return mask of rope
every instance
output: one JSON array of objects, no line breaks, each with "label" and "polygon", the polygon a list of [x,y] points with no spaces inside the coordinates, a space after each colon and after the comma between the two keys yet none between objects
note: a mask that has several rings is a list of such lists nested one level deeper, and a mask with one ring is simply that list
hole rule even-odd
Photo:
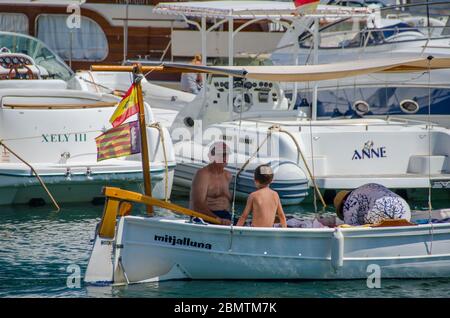
[{"label": "rope", "polygon": [[165,144],[164,133],[162,128],[159,122],[156,122],[149,125],[147,125],[147,127],[154,128],[158,130],[160,138],[160,140],[162,144],[163,153],[165,166],[165,202],[169,202],[169,189],[168,191],[169,185],[168,186],[169,179],[169,175],[168,162],[166,148]]},{"label": "rope", "polygon": [[261,147],[265,144],[272,132],[272,129],[276,126],[274,125],[270,127],[269,128],[267,134],[264,140],[260,143],[255,151],[246,161],[241,167],[238,171],[236,175],[236,180],[240,174],[250,162],[258,153]]},{"label": "rope", "polygon": [[[85,79],[81,77],[79,77],[79,79],[88,83],[91,84],[95,85],[96,87],[97,92],[99,92],[98,87],[100,87],[109,91],[109,93],[114,93],[116,90],[110,88],[106,86],[99,84],[94,81],[92,81]],[[89,71],[89,75],[92,79],[92,76]]]},{"label": "rope", "polygon": [[261,148],[267,141],[274,131],[287,134],[293,141],[296,146],[297,150],[297,163],[299,163],[299,158],[301,157],[304,164],[307,170],[308,174],[312,181],[315,190],[319,196],[324,208],[327,206],[324,200],[316,183],[314,175],[309,168],[305,157],[295,137],[288,131],[283,129],[278,125],[272,125],[268,130],[267,134],[265,138],[258,146],[254,153],[246,161],[241,167],[236,174],[235,182],[240,174],[250,162],[257,155]]},{"label": "rope", "polygon": [[[100,85],[95,82],[95,78],[93,76],[91,71],[87,71],[88,74],[92,82],[95,86],[97,92],[99,93],[100,91],[99,89]],[[104,87],[106,86],[101,85]],[[82,77],[81,79],[83,79]]]},{"label": "rope", "polygon": [[60,208],[58,204],[46,186],[44,182],[34,168],[26,161],[13,151],[6,145],[4,144],[3,140],[0,140],[0,145],[1,145],[12,154],[26,165],[29,167],[36,177],[41,185],[44,189],[57,209],[56,212],[60,212]]},{"label": "rope", "polygon": [[[230,241],[229,250],[231,251],[233,240],[233,225],[235,213],[235,210],[236,192],[237,185],[238,171],[235,175],[234,183],[233,187],[233,191],[232,206],[231,211],[232,211],[231,215],[230,234]],[[244,96],[244,90],[242,89],[241,101],[242,101],[239,114],[239,128],[238,133],[237,140],[236,142],[238,148],[239,146],[240,137],[241,131],[242,117],[242,113],[245,102]],[[245,80],[245,76],[243,80],[244,82]]]},{"label": "rope", "polygon": [[[310,177],[313,184],[314,189],[322,203],[324,210],[327,206],[319,189],[316,182],[314,174],[314,160],[312,160],[312,173],[308,165],[305,157],[296,139],[292,134],[292,133],[287,130],[282,129],[279,125],[274,128],[279,132],[287,134],[293,141],[297,149],[297,155],[298,155],[297,159],[297,163],[299,163],[299,159],[298,158],[301,157],[309,176]],[[312,158],[314,158],[313,151],[312,153],[313,148],[311,144],[311,152]],[[316,212],[317,214],[317,208],[315,204]],[[312,138],[311,136],[311,142],[312,144]],[[312,131],[310,134],[312,136]]]},{"label": "rope", "polygon": [[428,193],[428,206],[429,218],[428,223],[431,224],[431,238],[429,254],[430,255],[432,254],[432,250],[434,237],[434,226],[431,220],[432,216],[432,200],[431,195],[432,197],[431,174],[431,89],[430,85],[431,79],[431,61],[434,57],[430,56],[428,58],[428,112],[427,116],[428,146],[428,154],[429,158],[428,165],[428,176],[429,180]]}]

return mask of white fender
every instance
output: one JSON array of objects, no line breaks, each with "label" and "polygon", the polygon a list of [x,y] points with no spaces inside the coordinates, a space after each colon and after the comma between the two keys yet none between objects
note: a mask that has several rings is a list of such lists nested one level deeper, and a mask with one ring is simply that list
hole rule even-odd
[{"label": "white fender", "polygon": [[344,244],[344,237],[340,228],[336,228],[333,234],[331,245],[331,264],[334,270],[338,270],[339,268],[343,266]]}]

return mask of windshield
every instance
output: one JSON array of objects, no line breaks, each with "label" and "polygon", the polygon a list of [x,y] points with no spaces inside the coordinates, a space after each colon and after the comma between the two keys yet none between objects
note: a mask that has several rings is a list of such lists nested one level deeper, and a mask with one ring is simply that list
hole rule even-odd
[{"label": "windshield", "polygon": [[[236,56],[233,60],[235,66],[258,66],[273,65],[273,63],[268,56],[256,56],[242,57]],[[211,64],[215,66],[219,66],[228,65],[228,58],[219,57],[213,59]]]},{"label": "windshield", "polygon": [[73,75],[72,70],[54,53],[42,42],[35,38],[21,34],[5,32],[0,32],[0,49],[6,49],[13,53],[20,53],[25,54],[31,57],[37,65],[47,70],[50,78],[61,79],[67,82]]},{"label": "windshield", "polygon": [[[450,35],[450,26],[449,11],[450,1],[447,2],[430,4],[427,11],[426,5],[414,5],[403,7],[387,7],[380,10],[381,14],[381,19],[376,26],[367,18],[349,17],[327,25],[320,29],[320,48],[339,48],[368,46],[380,44],[387,42],[395,42],[406,41],[425,38],[429,34],[431,38],[437,38]],[[300,48],[311,48],[313,44],[313,37],[311,32],[307,31],[299,36],[298,40]]]}]

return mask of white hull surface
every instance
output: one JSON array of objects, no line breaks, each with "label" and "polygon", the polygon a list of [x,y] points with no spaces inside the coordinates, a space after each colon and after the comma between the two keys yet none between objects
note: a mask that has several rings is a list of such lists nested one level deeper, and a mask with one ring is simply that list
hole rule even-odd
[{"label": "white hull surface", "polygon": [[450,224],[431,224],[412,226],[368,228],[352,228],[298,229],[235,227],[230,232],[230,227],[226,226],[192,224],[182,220],[126,216],[119,220],[113,249],[110,241],[97,237],[86,274],[85,281],[89,283],[111,282],[116,283],[131,283],[175,279],[367,279],[379,265],[381,278],[417,278],[450,277]]},{"label": "white hull surface", "polygon": [[[91,202],[103,198],[102,192],[102,188],[106,186],[111,186],[120,187],[132,191],[142,192],[144,188],[142,172],[139,161],[137,166],[132,169],[128,167],[123,167],[124,171],[119,171],[112,173],[106,165],[104,172],[91,173],[87,175],[86,170],[72,173],[70,176],[66,174],[67,167],[63,167],[49,170],[48,168],[45,173],[41,173],[37,170],[40,176],[51,193],[59,203]],[[30,170],[23,167],[7,167],[3,164],[0,170],[0,205],[22,204],[33,203],[39,204],[46,203],[50,204],[51,200],[42,187],[37,179]],[[166,194],[166,181],[168,186],[167,191],[167,196],[170,196],[173,180],[173,166],[169,168],[169,172],[166,178],[165,166],[161,165],[151,168],[152,193],[155,198],[165,198]]]}]

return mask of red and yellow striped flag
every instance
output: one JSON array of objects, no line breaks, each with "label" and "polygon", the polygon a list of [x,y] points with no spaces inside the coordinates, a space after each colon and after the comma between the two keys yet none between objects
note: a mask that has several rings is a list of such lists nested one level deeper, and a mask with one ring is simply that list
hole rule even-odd
[{"label": "red and yellow striped flag", "polygon": [[101,161],[107,159],[135,154],[140,152],[140,133],[138,121],[133,121],[111,129],[99,136],[95,138],[97,149],[97,161]]},{"label": "red and yellow striped flag", "polygon": [[139,112],[139,108],[138,101],[137,92],[134,82],[119,103],[116,109],[109,120],[113,127],[116,127],[122,124],[126,119],[135,114]]},{"label": "red and yellow striped flag", "polygon": [[295,7],[301,11],[305,13],[312,13],[316,11],[317,7],[320,2],[320,0],[294,0]]}]

